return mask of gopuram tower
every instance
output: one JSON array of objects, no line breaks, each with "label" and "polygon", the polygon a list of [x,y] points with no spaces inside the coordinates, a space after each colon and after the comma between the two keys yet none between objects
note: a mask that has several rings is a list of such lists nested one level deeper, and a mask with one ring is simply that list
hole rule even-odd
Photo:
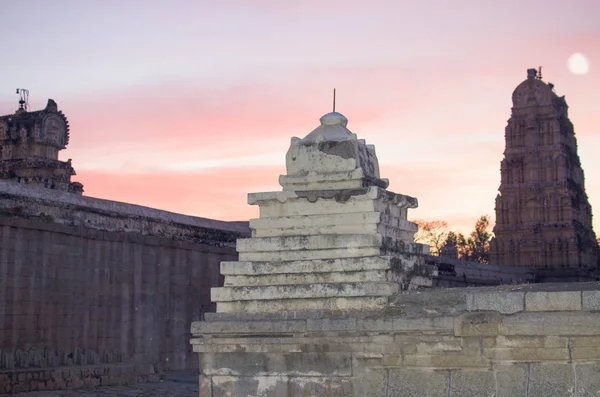
[{"label": "gopuram tower", "polygon": [[576,275],[575,267],[590,270],[597,268],[597,245],[592,226],[592,212],[584,187],[584,175],[577,152],[577,143],[573,126],[568,117],[568,107],[564,97],[556,96],[552,83],[545,83],[534,69],[527,69],[527,79],[516,88],[512,96],[512,113],[505,131],[506,146],[501,166],[501,182],[495,204],[496,224],[493,230],[495,235],[491,245],[491,263],[509,266],[523,266],[559,272],[564,276]]}]

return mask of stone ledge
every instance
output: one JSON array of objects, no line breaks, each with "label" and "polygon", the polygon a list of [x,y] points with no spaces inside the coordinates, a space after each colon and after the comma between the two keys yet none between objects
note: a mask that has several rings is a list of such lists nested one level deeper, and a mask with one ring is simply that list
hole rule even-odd
[{"label": "stone ledge", "polygon": [[211,298],[213,302],[243,301],[252,300],[274,300],[297,299],[332,298],[355,297],[367,297],[390,296],[399,291],[399,285],[395,283],[379,282],[372,283],[353,283],[290,285],[268,286],[236,287],[211,288]]},{"label": "stone ledge", "polygon": [[358,248],[381,247],[383,242],[382,236],[378,234],[355,234],[353,235],[321,235],[299,236],[271,237],[264,237],[246,238],[238,239],[236,246],[238,253],[283,251],[312,250],[347,249]]},{"label": "stone ledge", "polygon": [[307,324],[305,320],[288,320],[284,321],[207,321],[193,322],[191,326],[191,332],[193,335],[208,334],[228,334],[284,333],[292,333],[303,332],[307,330]]},{"label": "stone ledge", "polygon": [[225,261],[221,262],[221,274],[225,276],[232,275],[264,275],[298,273],[313,273],[320,272],[324,273],[361,271],[370,270],[386,270],[390,268],[390,258],[385,256],[371,256],[373,257],[351,258],[342,258],[299,261],[279,261],[275,262],[259,261],[242,261],[238,262],[230,261]]}]

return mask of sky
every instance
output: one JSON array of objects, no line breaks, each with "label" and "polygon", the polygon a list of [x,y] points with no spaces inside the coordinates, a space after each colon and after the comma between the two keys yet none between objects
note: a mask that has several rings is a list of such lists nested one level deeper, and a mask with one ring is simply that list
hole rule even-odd
[{"label": "sky", "polygon": [[[17,107],[16,87],[30,89],[30,109],[43,109],[49,97],[55,100],[70,122],[70,144],[59,156],[71,160],[87,195],[221,220],[245,220],[258,217],[258,207],[246,205],[248,192],[280,190],[278,176],[285,173],[285,155],[292,136],[304,137],[319,125],[319,118],[331,110],[332,88],[337,88],[337,109],[349,119],[348,128],[376,148],[382,177],[390,179],[390,190],[419,198],[419,209],[411,210],[409,219],[446,220],[452,229],[468,234],[481,214],[494,217],[494,201],[500,181],[499,167],[504,148],[504,129],[510,114],[512,92],[526,77],[526,69],[543,66],[543,80],[553,82],[558,95],[566,95],[586,178],[586,188],[593,210],[600,211],[600,23],[600,0],[493,1],[485,0],[372,0],[368,1],[338,0],[231,0],[25,1],[3,0],[0,16],[0,45],[3,61],[0,70],[0,114],[13,113]],[[572,74],[566,63],[573,53],[582,53],[590,63],[587,74]],[[595,230],[600,232],[600,215],[595,215]]]}]

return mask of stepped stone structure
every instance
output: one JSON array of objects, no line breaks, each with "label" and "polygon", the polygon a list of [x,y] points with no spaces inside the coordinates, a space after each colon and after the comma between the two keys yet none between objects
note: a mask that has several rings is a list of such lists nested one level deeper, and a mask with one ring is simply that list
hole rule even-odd
[{"label": "stepped stone structure", "polygon": [[[225,276],[224,287],[212,288],[212,298],[217,304],[217,313],[206,313],[205,320],[192,323],[192,347],[200,356],[200,397],[380,397],[451,396],[470,397],[495,396],[532,397],[597,396],[600,391],[600,284],[506,286],[490,288],[427,288],[440,273],[451,273],[461,266],[455,259],[427,256],[428,250],[412,241],[416,226],[406,220],[407,209],[416,207],[416,199],[386,191],[387,181],[380,178],[375,150],[346,129],[347,119],[336,112],[321,117],[321,126],[303,139],[293,138],[286,158],[287,174],[280,177],[282,192],[249,194],[249,203],[260,205],[260,218],[249,222],[253,237],[238,239],[239,262],[222,261],[221,272]],[[456,275],[448,274],[451,284]]]},{"label": "stepped stone structure", "polygon": [[10,115],[0,116],[0,180],[6,180],[35,185],[79,194],[83,193],[83,184],[71,181],[71,176],[75,175],[70,159],[65,162],[58,160],[58,152],[66,147],[69,141],[69,124],[64,114],[59,110],[55,101],[49,99],[45,109],[31,112],[25,110],[22,103],[20,108],[15,113]]},{"label": "stepped stone structure", "polygon": [[212,298],[217,304],[217,311],[223,313],[260,312],[327,309],[374,309],[386,307],[389,297],[399,291],[430,284],[436,268],[425,264],[421,254],[428,253],[429,246],[414,243],[413,237],[418,227],[407,219],[407,210],[418,206],[415,198],[386,191],[388,181],[380,178],[378,162],[374,148],[347,129],[347,118],[336,112],[327,114],[320,119],[321,125],[303,139],[293,138],[286,157],[287,175],[282,175],[279,181],[284,191],[249,194],[248,203],[260,206],[260,218],[251,220],[252,238],[237,240],[239,262],[225,262],[221,264],[221,273],[225,276],[224,287],[212,289]]},{"label": "stepped stone structure", "polygon": [[577,143],[573,126],[568,117],[568,107],[564,97],[556,96],[552,83],[545,83],[534,69],[528,69],[527,79],[516,88],[512,97],[513,104],[511,117],[506,128],[506,147],[501,165],[501,182],[496,200],[496,224],[493,230],[495,237],[491,243],[491,263],[508,266],[525,266],[535,268],[573,268],[596,269],[598,248],[592,226],[592,211],[584,188],[584,175],[577,152]]}]

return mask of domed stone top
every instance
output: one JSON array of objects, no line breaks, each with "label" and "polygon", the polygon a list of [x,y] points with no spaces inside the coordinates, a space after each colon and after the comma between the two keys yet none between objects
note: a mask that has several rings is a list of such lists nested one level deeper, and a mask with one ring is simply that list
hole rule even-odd
[{"label": "domed stone top", "polygon": [[552,92],[551,86],[538,78],[536,69],[527,69],[527,79],[520,84],[514,91],[512,96],[513,108],[521,108],[535,106],[541,106],[552,105],[553,99],[556,95]]},{"label": "domed stone top", "polygon": [[331,112],[327,114],[326,114],[320,118],[320,121],[321,125],[326,126],[341,125],[345,128],[348,122],[348,121],[346,117],[340,113],[336,112]]},{"label": "domed stone top", "polygon": [[346,128],[348,121],[345,116],[337,112],[331,112],[321,117],[320,120],[321,125],[301,140],[305,144],[323,141],[343,141],[351,139],[356,139],[356,135]]}]

